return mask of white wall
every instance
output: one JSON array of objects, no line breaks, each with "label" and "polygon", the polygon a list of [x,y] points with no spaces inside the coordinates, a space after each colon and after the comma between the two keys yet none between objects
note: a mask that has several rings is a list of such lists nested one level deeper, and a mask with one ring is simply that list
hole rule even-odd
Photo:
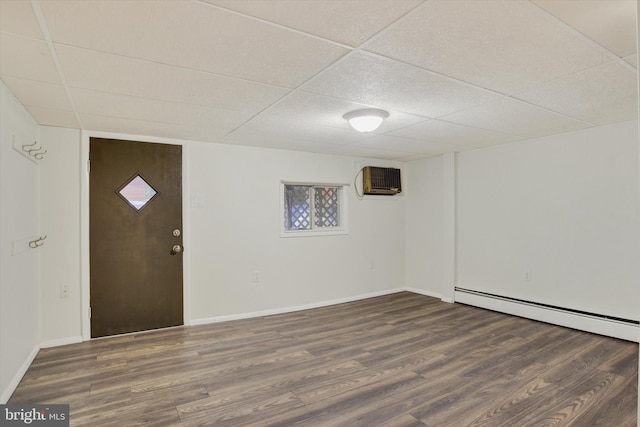
[{"label": "white wall", "polygon": [[0,403],[5,403],[26,370],[37,351],[40,340],[39,324],[40,320],[40,302],[38,285],[40,254],[42,248],[34,249],[28,248],[28,241],[40,235],[39,218],[39,166],[24,157],[12,148],[14,138],[20,146],[39,141],[38,128],[35,121],[9,91],[4,84],[0,82],[0,348]]},{"label": "white wall", "polygon": [[[199,143],[189,145],[189,182],[191,194],[202,202],[202,206],[190,208],[191,242],[185,253],[190,256],[191,292],[191,317],[198,320],[293,307],[394,289],[404,286],[404,226],[405,196],[370,197],[358,201],[352,185],[346,188],[348,199],[349,235],[287,238],[280,238],[280,225],[284,218],[279,206],[281,181],[336,183],[351,184],[361,164],[400,166],[393,163],[307,153]],[[260,283],[252,282],[252,271],[260,272]]]},{"label": "white wall", "polygon": [[[187,323],[197,323],[256,313],[281,310],[383,292],[404,287],[404,238],[405,196],[369,197],[358,201],[352,183],[360,165],[401,166],[395,162],[185,141],[172,141],[184,143],[185,167],[185,197],[189,198],[185,212],[185,264],[188,268],[187,295]],[[52,147],[51,162],[42,168],[42,205],[43,222],[57,244],[42,255],[42,293],[48,303],[43,308],[43,343],[49,345],[77,341],[81,335],[82,293],[88,284],[81,283],[81,258],[79,241],[80,183],[84,176],[77,130],[42,127],[42,135]],[[280,180],[347,184],[349,227],[348,235],[316,237],[280,238]],[[59,299],[59,287],[64,284],[70,285],[69,299]],[[252,282],[254,270],[260,272],[260,282]],[[193,198],[199,199],[199,206],[190,206]]]},{"label": "white wall", "polygon": [[441,298],[446,293],[443,268],[444,256],[443,239],[444,215],[443,208],[444,204],[443,185],[443,160],[441,156],[406,163],[407,179],[405,185],[407,195],[406,212],[406,286],[426,294]]},{"label": "white wall", "polygon": [[[640,246],[637,125],[635,121],[457,154],[454,158],[442,156],[407,163],[406,254],[406,285],[413,290],[446,299],[450,288],[448,274],[456,286],[571,308],[638,320],[637,300],[640,271]],[[458,294],[461,301],[518,315],[636,341],[638,328],[542,310]],[[447,259],[455,261],[454,275],[449,271]],[[531,271],[531,281],[524,281],[526,271]]]},{"label": "white wall", "polygon": [[[47,244],[41,248],[41,275],[42,317],[41,333],[43,346],[52,346],[82,340],[80,323],[81,295],[80,268],[80,169],[80,130],[42,126],[40,130],[40,138],[47,143],[47,158],[41,164],[41,229],[48,235]],[[61,286],[68,286],[68,295],[65,299],[61,297]]]},{"label": "white wall", "polygon": [[[628,319],[638,319],[637,297],[640,274],[640,217],[639,212],[637,123],[633,121],[458,154],[457,261],[457,286],[464,288]],[[531,273],[531,281],[524,280],[526,272]]]}]

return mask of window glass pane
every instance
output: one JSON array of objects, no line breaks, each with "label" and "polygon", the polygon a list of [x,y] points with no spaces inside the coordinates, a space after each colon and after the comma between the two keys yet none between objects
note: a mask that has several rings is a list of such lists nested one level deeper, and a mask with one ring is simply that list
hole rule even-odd
[{"label": "window glass pane", "polygon": [[130,205],[138,211],[144,207],[149,201],[155,197],[157,193],[155,189],[144,180],[140,175],[137,175],[118,192]]},{"label": "window glass pane", "polygon": [[284,194],[284,218],[286,230],[311,230],[310,191],[311,187],[307,186],[285,185]]},{"label": "window glass pane", "polygon": [[339,187],[314,187],[314,221],[316,227],[336,227],[340,226],[339,211]]}]

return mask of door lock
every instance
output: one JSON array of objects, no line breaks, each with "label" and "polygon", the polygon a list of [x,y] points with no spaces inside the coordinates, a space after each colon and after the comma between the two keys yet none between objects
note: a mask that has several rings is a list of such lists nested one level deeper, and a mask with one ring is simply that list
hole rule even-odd
[{"label": "door lock", "polygon": [[171,252],[172,255],[174,255],[182,252],[183,250],[182,246],[177,244],[175,245],[173,245]]}]

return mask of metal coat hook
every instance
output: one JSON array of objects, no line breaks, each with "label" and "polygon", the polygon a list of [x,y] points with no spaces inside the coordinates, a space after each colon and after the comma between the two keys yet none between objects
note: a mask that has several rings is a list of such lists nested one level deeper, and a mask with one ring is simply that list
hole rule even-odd
[{"label": "metal coat hook", "polygon": [[38,160],[44,159],[43,158],[44,154],[48,153],[47,152],[47,150],[45,150],[41,152],[32,153],[28,153]]},{"label": "metal coat hook", "polygon": [[30,156],[35,158],[35,159],[39,160],[43,159],[44,154],[48,151],[44,150],[42,146],[38,145],[38,144],[37,140],[36,142],[35,140],[33,144],[26,144],[21,146],[22,150]]},{"label": "metal coat hook", "polygon": [[[22,145],[22,150],[28,153],[29,153],[32,151],[38,151],[42,148],[40,147],[35,147],[37,145],[37,141],[33,141],[35,142],[32,144],[28,144]],[[35,148],[27,148],[29,147],[33,147]]]},{"label": "metal coat hook", "polygon": [[29,242],[29,247],[33,249],[37,248],[43,245],[44,243],[44,241],[47,237],[47,235],[43,236],[40,236],[38,239],[30,241]]}]

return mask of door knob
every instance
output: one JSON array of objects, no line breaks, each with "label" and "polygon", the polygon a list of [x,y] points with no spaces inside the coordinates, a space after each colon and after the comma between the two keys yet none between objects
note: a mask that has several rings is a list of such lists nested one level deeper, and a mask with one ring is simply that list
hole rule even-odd
[{"label": "door knob", "polygon": [[176,245],[178,244],[174,245],[173,245],[171,253],[172,253],[172,255],[180,253],[184,250],[183,249],[181,245]]}]

